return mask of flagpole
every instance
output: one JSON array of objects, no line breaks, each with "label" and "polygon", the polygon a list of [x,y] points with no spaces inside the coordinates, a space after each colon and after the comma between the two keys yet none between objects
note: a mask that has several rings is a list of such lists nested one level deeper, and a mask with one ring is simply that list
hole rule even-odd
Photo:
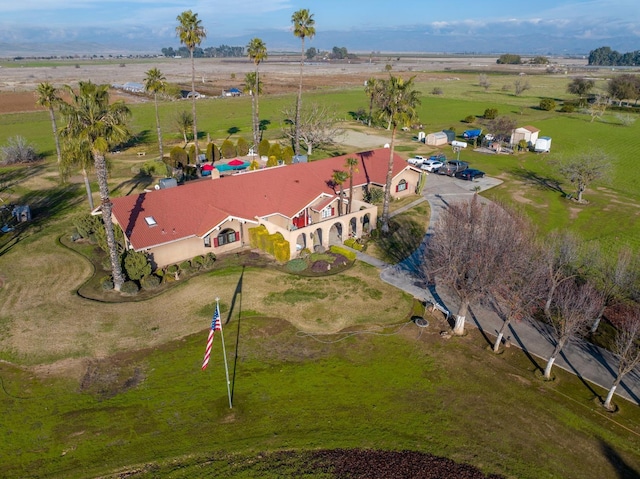
[{"label": "flagpole", "polygon": [[[229,404],[230,410],[232,407],[232,400],[231,395],[229,375],[227,359],[222,324],[221,317],[220,320],[220,331],[224,360],[226,377],[228,394]],[[216,298],[216,307],[219,312],[219,298]]]}]

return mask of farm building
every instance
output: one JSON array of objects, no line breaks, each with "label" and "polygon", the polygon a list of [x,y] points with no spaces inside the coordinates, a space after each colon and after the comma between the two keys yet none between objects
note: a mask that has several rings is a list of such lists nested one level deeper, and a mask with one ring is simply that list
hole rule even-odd
[{"label": "farm building", "polygon": [[448,137],[446,133],[442,131],[439,132],[431,133],[425,136],[425,144],[432,146],[439,146],[444,145],[448,143]]},{"label": "farm building", "polygon": [[528,145],[534,145],[538,137],[540,130],[532,126],[523,126],[513,130],[511,136],[510,145],[513,146],[517,145],[521,140],[525,140]]}]

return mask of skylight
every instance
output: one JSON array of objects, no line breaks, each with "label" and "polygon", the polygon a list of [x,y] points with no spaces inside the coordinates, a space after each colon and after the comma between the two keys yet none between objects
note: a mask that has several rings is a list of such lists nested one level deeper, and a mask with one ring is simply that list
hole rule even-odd
[{"label": "skylight", "polygon": [[147,224],[149,227],[156,226],[157,224],[157,223],[153,216],[144,217]]}]

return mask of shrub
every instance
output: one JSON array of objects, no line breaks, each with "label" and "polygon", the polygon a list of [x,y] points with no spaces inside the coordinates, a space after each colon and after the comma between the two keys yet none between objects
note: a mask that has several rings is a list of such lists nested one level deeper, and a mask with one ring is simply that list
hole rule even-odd
[{"label": "shrub", "polygon": [[30,143],[29,145],[23,136],[16,136],[8,139],[7,145],[0,147],[0,164],[5,165],[30,163],[38,160],[39,158],[34,147]]},{"label": "shrub", "polygon": [[267,167],[272,167],[277,166],[278,163],[277,160],[276,156],[272,156],[274,155],[270,156],[269,157],[266,164]]},{"label": "shrub", "polygon": [[363,250],[363,246],[354,238],[350,238],[346,240],[345,239],[344,244],[347,246],[358,251],[362,251]]},{"label": "shrub", "polygon": [[134,280],[139,280],[143,277],[151,274],[152,268],[146,254],[142,252],[136,252],[130,249],[126,254],[124,261],[125,270],[129,279]]},{"label": "shrub", "polygon": [[443,89],[439,87],[434,87],[431,93],[434,95],[443,95]]},{"label": "shrub", "polygon": [[336,254],[341,255],[345,257],[350,261],[354,261],[356,258],[356,253],[345,248],[336,245],[332,245],[330,248],[330,252]]},{"label": "shrub", "polygon": [[474,115],[469,115],[464,118],[463,122],[471,124],[472,122],[473,124],[476,118]]},{"label": "shrub", "polygon": [[237,155],[236,154],[236,148],[232,141],[229,139],[227,139],[223,141],[221,148],[221,153],[222,157],[226,159],[232,158]]},{"label": "shrub", "polygon": [[137,294],[139,290],[139,287],[137,283],[133,281],[125,281],[121,287],[121,293],[130,294]]},{"label": "shrub", "polygon": [[140,168],[141,173],[149,176],[158,175],[163,176],[167,176],[167,165],[161,161],[151,160],[144,163]]},{"label": "shrub", "polygon": [[268,154],[271,159],[272,155],[276,160],[280,160],[282,157],[282,148],[279,143],[275,143],[270,147]]},{"label": "shrub", "polygon": [[174,264],[173,264],[166,267],[166,273],[167,273],[165,277],[168,279],[169,278],[174,278],[176,274],[177,274],[179,270],[178,265]]},{"label": "shrub", "polygon": [[100,283],[103,290],[108,291],[113,290],[114,288],[114,283],[111,277],[107,276],[102,279]]},{"label": "shrub", "polygon": [[204,260],[203,265],[205,268],[209,268],[213,266],[216,260],[216,255],[213,253],[208,253],[204,256]]},{"label": "shrub", "polygon": [[196,149],[194,144],[192,144],[189,149],[188,154],[188,163],[192,164],[196,164]]},{"label": "shrub", "polygon": [[556,106],[556,102],[553,99],[549,98],[543,98],[540,102],[539,106],[541,110],[550,111],[555,110]]},{"label": "shrub", "polygon": [[498,109],[494,108],[486,108],[484,112],[483,116],[485,119],[490,120],[497,118],[498,114]]},{"label": "shrub", "polygon": [[214,161],[214,151],[215,146],[213,143],[209,142],[207,145],[206,150],[206,155],[207,161],[211,162]]},{"label": "shrub", "polygon": [[183,165],[187,163],[188,156],[186,151],[182,147],[178,146],[174,146],[170,151],[169,157],[170,161],[169,165],[174,168],[177,168],[179,163]]},{"label": "shrub", "polygon": [[86,239],[89,238],[95,238],[94,234],[96,230],[102,227],[102,222],[100,217],[87,214],[82,214],[82,215],[75,217],[72,222],[77,232],[81,237]]},{"label": "shrub", "polygon": [[200,255],[195,257],[191,260],[191,267],[196,270],[197,270],[203,267],[205,259],[204,256]]},{"label": "shrub", "polygon": [[348,265],[349,261],[346,257],[340,254],[335,254],[335,256],[332,264],[336,267],[343,267],[347,265]]},{"label": "shrub", "polygon": [[161,282],[161,278],[153,274],[152,274],[142,278],[140,281],[142,288],[146,290],[151,290],[155,289],[159,287]]},{"label": "shrub", "polygon": [[294,273],[298,273],[303,271],[307,269],[307,263],[304,259],[300,258],[296,258],[287,262],[285,265],[285,269],[290,272]]},{"label": "shrub", "polygon": [[367,202],[373,204],[379,204],[383,201],[384,195],[384,190],[380,187],[374,186],[370,186],[368,190],[365,195]]},{"label": "shrub", "polygon": [[184,272],[186,273],[190,273],[192,270],[191,262],[187,260],[185,261],[184,261],[179,265],[179,269]]},{"label": "shrub", "polygon": [[269,141],[266,139],[262,139],[259,144],[258,147],[258,154],[261,156],[267,156],[269,155],[270,145]]},{"label": "shrub", "polygon": [[571,113],[575,111],[575,107],[573,104],[569,103],[563,103],[562,108],[561,106],[560,112],[567,113]]},{"label": "shrub", "polygon": [[282,154],[282,160],[283,160],[285,164],[291,164],[293,159],[294,154],[295,154],[293,149],[291,146],[287,146],[283,149]]},{"label": "shrub", "polygon": [[240,156],[245,156],[248,154],[250,146],[247,140],[242,137],[239,137],[237,141],[236,148],[237,154]]}]

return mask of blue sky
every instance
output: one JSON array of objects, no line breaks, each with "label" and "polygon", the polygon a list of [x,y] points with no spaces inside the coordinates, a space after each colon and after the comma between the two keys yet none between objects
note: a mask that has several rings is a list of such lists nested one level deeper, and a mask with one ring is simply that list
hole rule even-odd
[{"label": "blue sky", "polygon": [[317,34],[307,45],[322,49],[344,46],[351,51],[405,51],[456,52],[580,53],[605,45],[621,51],[640,49],[640,8],[636,0],[539,0],[535,2],[521,2],[488,0],[462,1],[404,0],[308,0],[199,0],[188,2],[176,0],[62,0],[3,0],[0,4],[0,50],[11,45],[48,44],[92,44],[94,48],[100,46],[121,48],[128,45],[134,50],[158,51],[163,46],[179,46],[175,34],[176,16],[188,8],[198,13],[209,35],[203,46],[244,45],[254,35],[264,39],[270,49],[297,50],[299,43],[290,32],[290,14],[301,8],[308,8],[315,15]]}]

